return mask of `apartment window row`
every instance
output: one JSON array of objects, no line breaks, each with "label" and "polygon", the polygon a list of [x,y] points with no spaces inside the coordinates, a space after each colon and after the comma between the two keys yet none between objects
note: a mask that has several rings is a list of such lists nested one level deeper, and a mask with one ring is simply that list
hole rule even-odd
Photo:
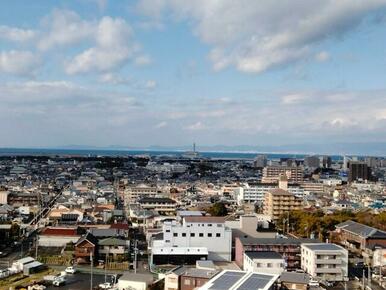
[{"label": "apartment window row", "polygon": [[[190,233],[190,237],[196,237],[196,233]],[[198,237],[204,237],[204,233],[200,233],[199,232]],[[207,233],[207,237],[213,237],[213,234],[211,233]],[[215,237],[221,237],[221,233],[217,233],[216,232]],[[174,238],[179,236],[178,233],[173,233]],[[188,235],[185,233],[181,233],[182,238],[183,237],[185,237]]]}]

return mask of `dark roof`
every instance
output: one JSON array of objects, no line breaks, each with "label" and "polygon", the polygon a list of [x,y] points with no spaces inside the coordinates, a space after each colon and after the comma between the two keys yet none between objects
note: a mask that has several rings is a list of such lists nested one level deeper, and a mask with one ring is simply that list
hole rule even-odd
[{"label": "dark roof", "polygon": [[95,236],[94,236],[89,232],[88,232],[77,241],[76,246],[77,246],[81,243],[85,241],[87,241],[95,246],[97,246],[98,242],[98,241]]},{"label": "dark roof", "polygon": [[80,233],[77,227],[67,227],[69,228],[63,227],[46,227],[41,233],[41,235],[63,236],[76,236],[80,235]]},{"label": "dark roof", "polygon": [[386,239],[386,232],[380,230],[366,225],[355,222],[351,220],[349,220],[344,222],[337,225],[336,226],[337,229],[340,229],[360,236],[363,238],[379,238]]},{"label": "dark roof", "polygon": [[113,229],[128,230],[129,230],[129,225],[126,223],[115,223],[111,224],[110,228]]},{"label": "dark roof", "polygon": [[320,240],[316,239],[305,239],[285,238],[255,238],[247,236],[248,237],[243,236],[245,237],[238,237],[238,238],[244,246],[245,245],[300,245],[303,243],[320,243]]},{"label": "dark roof", "polygon": [[280,281],[284,283],[304,284],[308,284],[310,280],[310,279],[309,275],[305,273],[287,272],[283,272],[280,276]]},{"label": "dark roof", "polygon": [[145,197],[143,198],[142,198],[137,202],[142,203],[171,203],[175,204],[177,202],[174,200],[169,198],[165,198],[149,197]]},{"label": "dark roof", "polygon": [[317,251],[341,251],[342,249],[341,247],[335,244],[329,243],[316,243],[312,244],[304,244],[304,246],[312,250]]},{"label": "dark roof", "polygon": [[246,255],[250,258],[253,259],[283,259],[282,255],[279,254],[279,253],[272,251],[264,251],[260,252],[246,251],[245,254]]}]

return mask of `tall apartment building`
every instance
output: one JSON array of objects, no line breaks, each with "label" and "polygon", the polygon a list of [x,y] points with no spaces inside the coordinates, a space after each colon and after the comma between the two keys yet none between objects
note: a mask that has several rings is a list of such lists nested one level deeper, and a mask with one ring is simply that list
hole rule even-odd
[{"label": "tall apartment building", "polygon": [[342,247],[335,244],[323,243],[316,243],[312,244],[301,244],[301,266],[303,270],[315,278],[327,281],[343,281],[344,277],[348,277],[348,251]]},{"label": "tall apartment building", "polygon": [[276,222],[282,214],[295,210],[302,210],[302,204],[303,200],[301,198],[297,197],[293,194],[281,188],[277,188],[266,192],[264,202],[264,214],[270,216],[272,221]]},{"label": "tall apartment building", "polygon": [[203,255],[207,256],[209,260],[218,261],[231,261],[231,255],[232,233],[231,229],[225,226],[225,222],[224,218],[220,217],[192,216],[183,217],[182,224],[175,221],[164,223],[162,235],[161,239],[153,239],[151,246],[152,255],[154,264],[159,264],[165,261],[169,263],[183,264],[191,261],[195,262],[194,258]]},{"label": "tall apartment building", "polygon": [[299,166],[267,166],[263,169],[263,173],[262,182],[265,183],[274,183],[278,181],[280,176],[284,175],[287,176],[288,182],[291,183],[302,183],[303,181],[303,167]]},{"label": "tall apartment building", "polygon": [[356,161],[350,161],[348,166],[349,170],[349,174],[348,181],[351,182],[358,180],[371,180],[372,178],[371,169],[366,162]]},{"label": "tall apartment building", "polygon": [[254,161],[254,166],[258,168],[262,168],[266,166],[267,166],[267,164],[268,160],[266,155],[260,155],[256,156],[256,157]]},{"label": "tall apartment building", "polygon": [[320,165],[320,161],[319,156],[306,156],[304,159],[304,165],[305,167],[314,168],[318,168]]}]

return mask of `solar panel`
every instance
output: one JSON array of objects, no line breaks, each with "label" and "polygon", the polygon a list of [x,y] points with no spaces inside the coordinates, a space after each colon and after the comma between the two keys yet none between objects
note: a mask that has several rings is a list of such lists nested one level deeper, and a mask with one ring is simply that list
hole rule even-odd
[{"label": "solar panel", "polygon": [[272,276],[265,275],[259,274],[253,274],[243,282],[237,289],[238,290],[246,290],[261,289],[265,288],[272,278]]},{"label": "solar panel", "polygon": [[215,280],[213,284],[209,289],[218,290],[225,290],[230,288],[240,280],[245,274],[246,273],[241,272],[237,272],[230,271],[226,272],[217,279]]}]

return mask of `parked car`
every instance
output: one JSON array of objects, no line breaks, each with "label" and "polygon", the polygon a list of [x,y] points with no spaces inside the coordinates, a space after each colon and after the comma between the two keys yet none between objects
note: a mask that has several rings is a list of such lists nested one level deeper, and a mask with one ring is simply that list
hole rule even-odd
[{"label": "parked car", "polygon": [[53,282],[53,285],[58,287],[61,286],[65,285],[66,281],[64,277],[62,276],[57,277]]},{"label": "parked car", "polygon": [[319,282],[315,280],[310,280],[308,285],[312,287],[319,287]]},{"label": "parked car", "polygon": [[104,282],[106,283],[99,284],[99,288],[104,289],[109,289],[113,288],[113,285],[109,282]]},{"label": "parked car", "polygon": [[66,268],[65,271],[67,274],[74,274],[78,271],[77,270],[75,267],[71,266],[70,266]]}]

